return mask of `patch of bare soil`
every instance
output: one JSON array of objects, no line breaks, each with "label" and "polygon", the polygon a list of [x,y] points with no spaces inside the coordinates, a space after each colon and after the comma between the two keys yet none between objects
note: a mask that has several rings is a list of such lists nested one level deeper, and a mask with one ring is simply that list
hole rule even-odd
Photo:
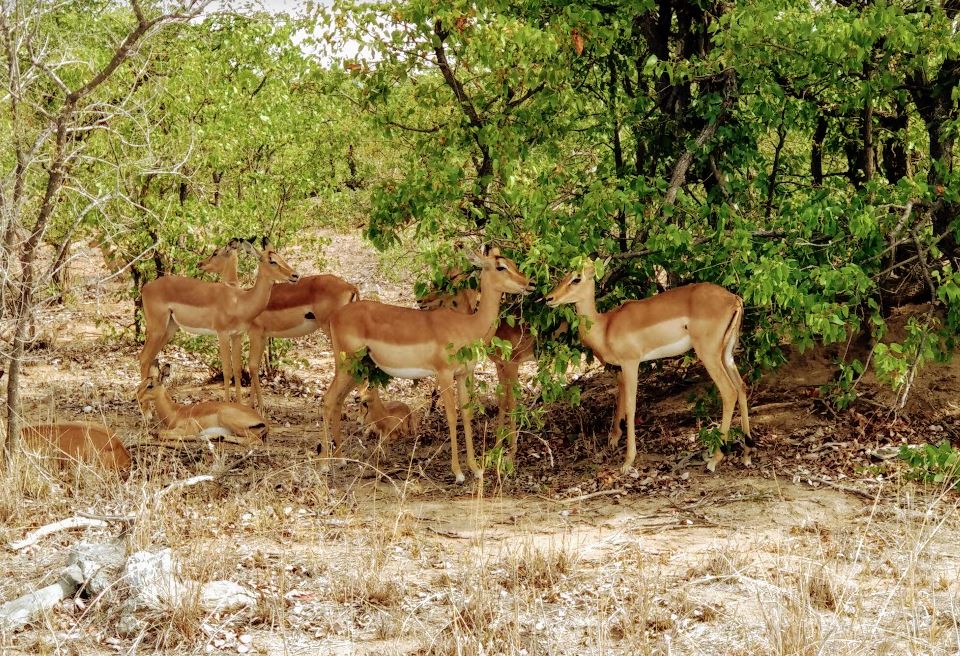
[{"label": "patch of bare soil", "polygon": [[[158,614],[137,635],[120,635],[115,592],[61,604],[25,631],[0,635],[3,654],[64,653],[460,654],[950,654],[959,651],[960,539],[956,495],[905,483],[893,453],[898,445],[956,435],[957,367],[927,367],[915,383],[918,402],[896,421],[866,404],[836,415],[820,400],[818,390],[831,376],[832,353],[824,349],[796,355],[784,368],[751,385],[750,406],[759,449],[751,468],[728,458],[714,475],[704,471],[697,431],[720,416],[709,400],[710,380],[698,364],[673,359],[644,371],[638,401],[638,463],[631,475],[619,476],[620,451],[606,447],[615,381],[598,366],[577,372],[581,406],[547,408],[544,428],[523,431],[516,475],[500,477],[492,468],[482,483],[453,484],[445,420],[430,408],[430,385],[393,380],[384,396],[404,400],[424,416],[418,440],[391,444],[376,458],[354,419],[356,403],[348,401],[344,425],[349,459],[329,474],[321,472],[314,448],[320,436],[320,400],[332,376],[332,356],[325,338],[317,334],[291,344],[281,371],[264,385],[272,431],[267,445],[245,459],[235,448],[215,455],[200,447],[134,446],[135,468],[129,481],[118,481],[88,470],[58,475],[35,461],[22,462],[0,482],[0,539],[5,545],[42,524],[83,512],[138,515],[131,531],[121,538],[130,550],[171,548],[189,579],[237,581],[257,592],[256,607],[236,613],[207,613],[187,601]],[[123,280],[104,282],[99,254],[91,249],[74,262],[74,292],[65,307],[51,308],[38,321],[53,345],[34,352],[26,373],[28,420],[103,420],[131,444],[147,435],[135,400],[138,345],[113,335],[131,316]],[[359,285],[362,295],[412,306],[409,264],[402,256],[379,256],[354,235],[329,234],[328,269]],[[79,540],[103,541],[118,535],[112,527],[58,533],[25,550],[0,554],[0,604],[44,584],[62,565],[62,550]],[[214,357],[185,349],[179,338],[161,356],[177,365],[170,392],[180,402],[220,398],[220,384],[208,382]],[[157,497],[170,482],[238,463],[214,480]],[[474,422],[479,442],[492,445],[494,407]],[[293,251],[290,258],[309,274],[311,254]],[[492,367],[484,364],[478,376],[491,390],[496,383]]]}]

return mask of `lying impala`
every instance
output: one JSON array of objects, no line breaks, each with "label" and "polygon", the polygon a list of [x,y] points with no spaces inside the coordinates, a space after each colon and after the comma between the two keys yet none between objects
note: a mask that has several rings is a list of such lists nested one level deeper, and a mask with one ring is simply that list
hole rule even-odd
[{"label": "lying impala", "polygon": [[329,321],[336,369],[335,377],[324,398],[324,434],[318,449],[323,457],[330,457],[330,436],[334,436],[338,455],[340,451],[340,420],[343,401],[357,383],[350,374],[349,359],[365,351],[379,368],[391,376],[405,378],[436,377],[447,419],[451,443],[452,469],[458,483],[465,480],[459,461],[457,438],[458,403],[463,420],[468,466],[478,478],[483,474],[475,459],[472,435],[472,416],[467,397],[467,380],[473,373],[476,362],[460,362],[455,355],[463,348],[479,340],[488,344],[496,329],[503,293],[527,293],[532,287],[529,278],[520,272],[514,262],[500,254],[496,248],[470,257],[481,270],[479,307],[474,314],[463,314],[444,308],[427,311],[367,301],[352,303],[335,312]]},{"label": "lying impala", "polygon": [[61,423],[29,425],[22,428],[22,435],[27,448],[37,451],[51,453],[61,466],[71,462],[83,462],[97,465],[105,469],[119,471],[129,470],[131,459],[121,440],[105,426],[86,422],[63,422]]},{"label": "lying impala", "polygon": [[170,365],[166,364],[161,368],[154,363],[149,368],[147,377],[142,381],[137,391],[137,400],[144,414],[149,417],[148,403],[152,403],[161,422],[169,431],[168,436],[177,439],[190,438],[200,435],[206,437],[218,436],[235,443],[251,446],[259,445],[266,438],[269,428],[267,422],[252,408],[239,403],[207,401],[189,405],[175,403],[164,386],[170,374]]},{"label": "lying impala", "polygon": [[[249,328],[250,348],[248,364],[253,392],[253,406],[262,409],[262,396],[259,377],[259,371],[268,338],[276,337],[293,338],[305,336],[320,329],[329,339],[329,319],[333,312],[348,303],[356,301],[359,297],[357,288],[334,275],[313,275],[301,277],[296,283],[281,283],[273,286],[267,306],[252,322]],[[209,273],[219,275],[224,283],[238,285],[236,247],[231,248],[232,242],[217,251],[201,264],[200,268]]]},{"label": "lying impala", "polygon": [[[519,388],[519,368],[522,363],[534,360],[534,338],[526,324],[517,318],[513,326],[501,320],[493,336],[510,343],[511,347],[509,361],[495,354],[490,357],[496,368],[498,380],[497,397],[498,413],[495,425],[499,430],[505,422],[509,422],[510,449],[507,460],[512,463],[516,457],[518,432],[514,410],[516,406],[516,395]],[[475,313],[478,303],[478,291],[465,286],[453,294],[428,293],[417,301],[419,307],[423,310],[446,308],[465,314]],[[454,271],[447,275],[454,280],[462,274]]]},{"label": "lying impala", "polygon": [[[725,443],[735,407],[739,402],[741,423],[744,436],[744,464],[750,464],[751,439],[745,386],[735,365],[733,352],[738,341],[743,312],[742,302],[739,297],[714,284],[698,283],[678,287],[642,300],[628,301],[607,313],[598,313],[595,302],[594,265],[588,262],[582,269],[568,274],[545,298],[548,305],[575,304],[580,320],[580,338],[601,361],[620,367],[617,406],[626,412],[627,450],[622,472],[628,472],[636,456],[634,422],[639,362],[680,355],[693,348],[718,388],[723,402],[721,433]],[[712,472],[724,456],[723,447],[715,450],[706,464]],[[619,421],[610,437],[611,447],[619,442]]]},{"label": "lying impala", "polygon": [[392,438],[412,435],[417,431],[418,425],[417,417],[406,403],[397,400],[381,401],[377,386],[362,386],[360,399],[361,405],[361,422],[368,434],[376,433],[382,442]]},{"label": "lying impala", "polygon": [[281,281],[295,282],[300,278],[264,238],[263,251],[259,252],[247,241],[240,242],[242,247],[259,258],[256,282],[251,289],[242,289],[220,282],[210,282],[182,276],[163,276],[144,285],[142,293],[146,333],[146,341],[140,354],[141,380],[146,379],[151,365],[165,344],[169,342],[180,327],[193,334],[217,334],[224,375],[224,400],[230,401],[230,381],[233,380],[237,401],[241,398],[240,377],[232,374],[241,370],[241,354],[238,345],[240,336],[249,329],[253,321],[267,306],[272,286]]}]

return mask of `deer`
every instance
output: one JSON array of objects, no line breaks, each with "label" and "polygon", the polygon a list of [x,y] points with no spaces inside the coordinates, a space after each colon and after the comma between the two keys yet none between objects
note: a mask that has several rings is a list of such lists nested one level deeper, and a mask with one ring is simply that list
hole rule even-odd
[{"label": "deer", "polygon": [[[293,283],[280,283],[273,286],[267,306],[252,322],[247,332],[250,340],[248,367],[251,381],[253,407],[263,408],[259,371],[268,339],[273,337],[298,338],[320,330],[329,338],[329,318],[337,309],[360,298],[358,289],[353,285],[334,275],[322,274],[305,276]],[[234,241],[218,249],[199,266],[203,271],[220,276],[225,284],[238,285],[236,247]]]},{"label": "deer", "polygon": [[233,402],[207,401],[186,405],[176,403],[170,396],[165,384],[170,377],[171,367],[169,363],[162,366],[155,362],[149,367],[148,374],[138,387],[136,397],[141,410],[148,419],[153,417],[148,405],[153,404],[161,424],[169,431],[168,436],[178,439],[192,438],[198,435],[202,437],[221,437],[228,441],[247,446],[261,445],[269,433],[269,426],[266,420],[249,406]]},{"label": "deer", "polygon": [[512,260],[500,254],[499,249],[485,246],[481,252],[470,256],[470,261],[481,269],[479,306],[474,314],[464,314],[443,308],[426,311],[371,301],[358,301],[339,308],[330,318],[330,333],[335,361],[335,376],[323,399],[323,434],[318,450],[323,458],[331,458],[331,435],[336,446],[335,457],[341,452],[340,420],[343,401],[357,383],[351,372],[352,360],[365,352],[378,367],[390,376],[414,379],[436,377],[447,420],[451,446],[451,469],[458,483],[466,481],[460,466],[457,439],[458,410],[462,418],[468,467],[479,480],[483,473],[476,461],[472,435],[472,412],[468,403],[467,381],[473,376],[476,362],[460,354],[464,348],[479,342],[487,345],[496,331],[503,294],[528,294],[534,286]]},{"label": "deer", "polygon": [[142,380],[146,380],[150,368],[158,354],[180,328],[195,334],[217,334],[224,376],[224,401],[230,401],[230,384],[233,380],[236,401],[241,401],[240,375],[232,375],[241,370],[241,356],[238,337],[248,331],[254,320],[267,306],[272,288],[278,282],[296,282],[300,277],[274,250],[265,237],[261,252],[247,241],[240,242],[241,247],[259,259],[256,282],[251,289],[242,289],[220,282],[211,282],[183,276],[162,276],[144,285],[142,293],[146,333],[146,340],[139,356]]},{"label": "deer", "polygon": [[[750,451],[754,446],[750,433],[746,388],[734,362],[733,353],[738,341],[743,314],[743,304],[740,297],[713,283],[695,283],[673,288],[645,299],[628,301],[605,313],[597,312],[595,297],[595,265],[589,259],[580,268],[569,273],[544,297],[549,308],[572,303],[579,318],[580,339],[603,362],[620,367],[617,395],[617,414],[622,410],[626,418],[627,448],[621,472],[628,473],[636,457],[635,432],[635,414],[639,364],[645,361],[681,355],[693,349],[719,390],[723,405],[721,432],[724,446],[716,449],[705,463],[712,473],[722,459],[735,407],[739,403],[741,424],[744,435],[743,463],[750,465]],[[616,428],[611,432],[609,443],[615,449],[620,439],[619,422],[615,421]]]}]

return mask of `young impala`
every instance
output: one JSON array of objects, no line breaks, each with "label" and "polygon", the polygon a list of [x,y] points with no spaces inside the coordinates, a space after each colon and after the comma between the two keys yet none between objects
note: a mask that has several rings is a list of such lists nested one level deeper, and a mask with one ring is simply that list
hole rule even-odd
[{"label": "young impala", "polygon": [[320,454],[329,458],[331,434],[335,440],[338,454],[340,450],[340,419],[343,400],[357,384],[350,371],[350,359],[365,351],[379,368],[393,377],[416,378],[436,376],[447,419],[451,445],[452,469],[458,483],[466,480],[460,468],[457,440],[458,403],[463,420],[468,466],[478,478],[483,475],[474,455],[471,420],[472,416],[467,397],[467,380],[473,373],[476,362],[464,362],[456,356],[465,347],[478,341],[488,344],[496,329],[503,293],[527,293],[532,287],[529,278],[520,272],[514,262],[500,254],[498,249],[494,248],[471,257],[471,261],[481,269],[479,307],[474,314],[463,314],[444,308],[426,311],[362,300],[345,306],[332,315],[330,326],[336,370],[335,377],[324,398],[324,435],[319,447]]},{"label": "young impala", "polygon": [[383,401],[376,386],[365,385],[361,388],[360,403],[361,407],[360,420],[367,434],[376,433],[382,442],[394,438],[414,435],[418,427],[417,417],[406,403],[397,400]]},{"label": "young impala", "polygon": [[[313,275],[301,277],[296,283],[281,283],[273,286],[267,306],[252,322],[248,330],[250,348],[248,364],[252,388],[253,406],[263,408],[259,371],[268,338],[275,337],[291,338],[305,336],[320,329],[329,339],[329,319],[332,313],[344,305],[356,301],[359,297],[357,288],[334,275]],[[199,266],[208,273],[219,275],[224,283],[236,286],[238,282],[236,247],[230,248],[234,241],[216,251]]]},{"label": "young impala", "polygon": [[[628,301],[607,313],[598,313],[595,302],[594,265],[588,262],[582,268],[567,275],[545,298],[548,305],[574,304],[580,320],[580,338],[601,361],[620,367],[617,406],[626,412],[627,450],[622,469],[625,473],[633,464],[636,454],[634,424],[639,362],[680,355],[693,348],[718,388],[723,402],[721,433],[725,443],[735,407],[739,402],[744,440],[744,463],[749,465],[752,445],[745,387],[734,362],[733,352],[738,341],[743,312],[742,299],[719,286],[709,283],[696,283],[675,288],[642,300]],[[706,463],[712,472],[724,456],[722,448],[717,448]],[[611,447],[619,443],[619,422],[615,421],[615,428],[610,437]]]},{"label": "young impala", "polygon": [[207,437],[218,436],[239,444],[254,446],[261,444],[266,437],[269,429],[267,422],[254,409],[239,403],[206,401],[188,405],[179,404],[173,401],[166,389],[165,382],[169,377],[171,365],[165,364],[161,369],[155,362],[149,368],[147,377],[140,384],[136,396],[142,411],[149,418],[148,404],[152,403],[161,422],[169,431],[168,436],[177,439],[190,438],[200,435]]},{"label": "young impala", "polygon": [[239,375],[233,377],[233,370],[240,371],[241,357],[238,337],[248,330],[254,319],[267,307],[272,286],[281,281],[295,282],[300,278],[264,238],[263,251],[259,252],[248,241],[241,242],[242,247],[259,258],[259,263],[256,282],[251,289],[242,289],[220,282],[210,282],[182,276],[163,276],[144,285],[142,293],[146,332],[146,341],[140,354],[141,380],[146,379],[151,365],[165,344],[169,342],[179,328],[195,334],[214,334],[218,335],[224,378],[224,400],[230,401],[230,381],[233,380],[237,401],[241,398]]},{"label": "young impala", "polygon": [[131,460],[128,452],[119,438],[103,425],[84,422],[63,422],[59,423],[30,425],[23,427],[22,434],[26,448],[37,451],[51,453],[61,466],[71,462],[83,462],[95,464],[107,470],[124,471],[130,468]]}]

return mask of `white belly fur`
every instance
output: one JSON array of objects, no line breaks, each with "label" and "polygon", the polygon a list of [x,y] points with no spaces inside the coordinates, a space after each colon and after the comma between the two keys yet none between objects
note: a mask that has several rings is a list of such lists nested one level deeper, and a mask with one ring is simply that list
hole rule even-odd
[{"label": "white belly fur", "polygon": [[182,324],[178,324],[180,327],[182,329],[186,332],[197,335],[217,335],[217,332],[206,328],[199,328],[187,326]]},{"label": "white belly fur", "polygon": [[391,377],[409,379],[416,379],[434,376],[435,372],[428,369],[406,368],[389,368],[378,364],[376,365]]},{"label": "white belly fur", "polygon": [[682,338],[672,343],[666,344],[651,350],[644,354],[643,361],[647,361],[651,360],[680,355],[684,354],[692,348],[692,341],[688,335],[684,335]]}]

